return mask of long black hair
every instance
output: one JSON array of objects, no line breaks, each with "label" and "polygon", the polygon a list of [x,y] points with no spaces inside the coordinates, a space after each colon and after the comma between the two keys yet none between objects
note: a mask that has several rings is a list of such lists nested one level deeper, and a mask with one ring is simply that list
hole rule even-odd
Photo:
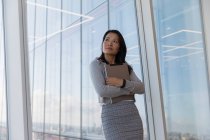
[{"label": "long black hair", "polygon": [[[127,51],[127,49],[125,41],[121,33],[117,30],[109,30],[107,31],[106,31],[103,37],[102,44],[102,49],[103,47],[103,43],[107,35],[107,34],[112,33],[114,33],[118,35],[119,39],[119,45],[120,47],[118,53],[116,55],[115,59],[115,63],[118,64],[126,63],[125,59]],[[98,60],[102,61],[108,64],[108,63],[105,58],[105,56],[103,52],[103,50],[101,54],[99,58],[98,56]],[[132,68],[128,63],[129,73],[131,73],[132,69]]]}]

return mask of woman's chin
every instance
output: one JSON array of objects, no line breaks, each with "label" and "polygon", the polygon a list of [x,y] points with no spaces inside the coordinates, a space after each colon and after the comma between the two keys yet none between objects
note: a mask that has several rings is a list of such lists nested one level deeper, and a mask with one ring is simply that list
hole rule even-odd
[{"label": "woman's chin", "polygon": [[107,52],[103,53],[106,55],[110,55],[115,56],[116,54],[112,52]]}]

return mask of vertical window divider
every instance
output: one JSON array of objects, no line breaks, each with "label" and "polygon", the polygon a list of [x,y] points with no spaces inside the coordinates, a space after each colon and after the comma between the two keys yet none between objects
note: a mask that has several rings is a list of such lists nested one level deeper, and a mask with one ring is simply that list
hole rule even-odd
[{"label": "vertical window divider", "polygon": [[[62,110],[62,102],[61,104],[62,98],[62,67],[63,69],[62,64],[62,56],[63,48],[62,50],[63,46],[63,42],[62,40],[63,36],[63,32],[60,33],[60,94],[59,109],[60,107],[59,112],[59,139],[61,139],[61,118],[62,114],[61,116]],[[63,26],[63,14],[61,11],[60,19],[61,21],[60,25],[60,29],[62,32]],[[63,0],[61,0],[61,10],[63,10]]]},{"label": "vertical window divider", "polygon": [[[42,137],[43,135],[43,140],[45,140],[45,134],[46,134],[45,130],[45,126],[46,124],[45,120],[46,114],[45,116],[46,108],[46,81],[47,75],[46,77],[47,71],[47,46],[48,48],[47,41],[47,37],[46,37],[45,42],[45,58],[44,62],[45,61],[44,76],[45,76],[44,79],[44,113],[42,114],[44,114],[43,118],[44,116],[43,125],[43,133]],[[48,23],[48,8],[46,8],[46,19],[45,30],[45,34],[46,34],[45,36],[47,36],[48,32],[48,27],[47,29],[48,25],[47,27]],[[48,5],[48,0],[46,0],[46,5]]]},{"label": "vertical window divider", "polygon": [[[31,76],[32,80],[29,80],[33,82],[29,84],[31,84],[31,97],[32,95],[31,100],[31,109],[32,121],[32,125],[33,123],[33,106],[34,92],[34,73],[35,59],[34,60],[35,56],[35,50],[34,52],[35,48],[35,38],[33,40],[34,44],[33,42],[33,68],[32,66],[33,70],[32,77]],[[33,25],[34,35],[33,33],[34,37],[36,34],[36,16],[37,6],[34,6],[34,11],[35,9],[34,15],[35,13],[34,18],[34,27]],[[32,126],[32,134],[33,132],[33,125]],[[36,2],[36,0],[35,0],[35,4]]]},{"label": "vertical window divider", "polygon": [[26,12],[27,12],[25,0],[14,1],[10,0],[3,0],[3,18],[4,30],[5,30],[4,34],[5,38],[4,37],[5,47],[5,59],[6,89],[7,101],[8,133],[8,139],[11,140],[15,139],[28,140],[32,140],[32,132],[31,125],[32,127],[31,119],[30,96],[29,72],[28,58],[27,35],[27,21]]},{"label": "vertical window divider", "polygon": [[4,47],[3,45],[4,49],[3,47],[4,53],[3,51],[4,55],[4,67],[5,79],[4,77],[5,81],[4,87],[5,89],[5,93],[6,107],[6,131],[7,135],[6,133],[7,137],[7,140],[9,139],[9,133],[8,126],[9,126],[8,119],[8,114],[9,116],[8,112],[8,108],[7,101],[8,103],[7,96],[6,81],[6,77],[7,73],[6,68],[6,57],[5,59],[6,55],[5,57],[6,52],[5,47],[5,34],[4,19],[4,0],[1,0],[2,13],[1,17],[3,21],[2,20],[3,32],[3,43]]},{"label": "vertical window divider", "polygon": [[147,1],[141,0],[140,2],[136,0],[137,4],[139,10],[140,9],[138,13],[139,13],[138,17],[140,34],[141,35],[140,39],[142,47],[141,51],[144,77],[146,100],[148,115],[150,138],[150,139],[159,140],[167,140],[165,117],[162,92],[161,86],[160,71],[158,59],[158,55],[157,48],[154,22],[154,18],[152,8],[152,0]]},{"label": "vertical window divider", "polygon": [[155,139],[154,121],[153,111],[152,106],[151,92],[150,88],[149,77],[148,68],[149,70],[147,63],[147,55],[145,47],[146,46],[145,42],[144,33],[143,18],[141,6],[141,1],[137,0],[135,1],[136,9],[137,22],[138,30],[138,35],[139,35],[138,39],[140,46],[140,52],[139,52],[141,56],[141,61],[143,72],[143,79],[145,87],[145,103],[147,119],[147,124],[145,124],[149,127],[147,127],[148,131],[148,138],[152,140]]},{"label": "vertical window divider", "polygon": [[[205,58],[206,60],[208,80],[208,85],[210,85],[210,27],[209,29],[210,21],[210,16],[209,18],[210,8],[209,10],[210,1],[208,0],[202,0],[200,1],[201,9],[201,15],[203,22],[202,20],[203,26],[203,30],[204,38],[205,48],[204,46],[205,53],[204,53],[206,57]],[[209,102],[210,100],[210,86],[208,86],[209,98]]]},{"label": "vertical window divider", "polygon": [[107,8],[108,6],[107,10],[109,11],[107,11],[108,17],[107,15],[108,21],[108,29],[110,29],[110,2],[111,1],[107,0]]},{"label": "vertical window divider", "polygon": [[[82,58],[82,46],[83,48],[82,39],[82,31],[83,27],[82,29],[82,24],[80,24],[80,56],[81,60],[80,65],[81,69],[80,67],[80,76],[81,74],[80,79],[81,77],[80,82],[80,86],[81,84],[80,89],[80,138],[83,139],[83,133],[82,135],[83,125],[83,112],[82,114],[83,110],[83,98],[82,94],[83,96],[82,83],[82,79],[83,75],[82,70],[83,66],[82,68],[82,61],[83,63]],[[83,3],[82,2],[84,1],[80,0],[80,14],[83,14],[83,8],[82,10],[83,6]],[[82,17],[80,17],[80,22],[82,22]]]}]

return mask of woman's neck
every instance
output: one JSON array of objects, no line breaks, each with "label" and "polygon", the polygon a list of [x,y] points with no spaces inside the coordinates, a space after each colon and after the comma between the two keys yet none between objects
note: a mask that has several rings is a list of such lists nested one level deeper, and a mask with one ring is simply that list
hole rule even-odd
[{"label": "woman's neck", "polygon": [[105,55],[105,60],[110,64],[115,64],[115,56],[111,55]]}]

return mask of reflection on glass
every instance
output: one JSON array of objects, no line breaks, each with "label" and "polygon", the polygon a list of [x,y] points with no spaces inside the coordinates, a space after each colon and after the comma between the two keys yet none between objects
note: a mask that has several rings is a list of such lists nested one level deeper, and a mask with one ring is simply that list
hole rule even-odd
[{"label": "reflection on glass", "polygon": [[3,30],[3,26],[2,9],[3,11],[2,6],[2,1],[0,1],[0,140],[6,140],[7,138],[7,123],[6,106],[6,100],[5,83],[5,63],[4,56],[5,58],[4,51],[4,43]]},{"label": "reflection on glass", "polygon": [[[88,0],[84,1],[72,0],[32,0],[27,1],[28,11],[28,35],[30,64],[31,96],[32,109],[33,131],[33,140],[51,139],[56,140],[60,138],[60,140],[75,140],[80,138],[84,139],[99,140],[103,140],[103,134],[101,126],[100,113],[100,106],[98,102],[98,98],[96,94],[89,76],[89,64],[94,58],[100,55],[102,39],[103,35],[108,28],[109,21],[108,18],[108,1],[102,0],[96,0],[92,1]],[[138,44],[137,41],[138,36],[136,26],[136,20],[134,6],[134,1],[126,0],[122,2],[118,1],[110,1],[112,5],[116,4],[117,8],[124,7],[125,12],[121,15],[123,22],[128,16],[127,12],[134,16],[129,17],[133,22],[132,27],[126,27],[127,22],[115,26],[123,28],[126,35],[126,41],[129,47],[129,61],[135,69],[139,70],[138,74],[141,78],[141,74]],[[137,101],[141,107],[140,111],[144,113],[144,108],[143,101]],[[141,97],[137,97],[137,100],[141,100]],[[115,22],[113,17],[113,21],[111,24]]]},{"label": "reflection on glass", "polygon": [[63,8],[62,17],[62,25],[63,23],[62,28],[63,30],[67,30],[71,28],[73,28],[80,25],[81,24],[77,24],[77,21],[81,18],[79,17],[84,16],[86,15],[81,15],[80,12],[80,1],[76,0],[62,0],[62,10]]},{"label": "reflection on glass", "polygon": [[107,1],[105,0],[93,0],[95,1],[91,0],[86,0],[82,1],[83,8],[82,12],[83,11],[82,13],[86,14],[92,11],[99,6],[101,5],[99,4],[104,4],[102,3]]},{"label": "reflection on glass", "polygon": [[101,108],[98,102],[98,98],[97,93],[96,93],[91,81],[89,71],[89,65],[93,59],[94,59],[100,55],[102,39],[103,35],[107,29],[108,24],[107,19],[108,13],[107,11],[108,7],[107,2],[101,5],[88,14],[95,19],[91,22],[83,25],[83,37],[82,46],[84,46],[82,49],[82,100],[82,109],[83,115],[82,113],[83,125],[82,132],[83,138],[90,139],[98,140],[102,140],[103,138],[103,134],[101,126],[100,111]]},{"label": "reflection on glass", "polygon": [[44,135],[44,140],[60,140],[60,139],[59,135],[45,134]]},{"label": "reflection on glass", "polygon": [[81,51],[80,34],[80,24],[79,19],[81,16],[81,14],[74,14],[76,13],[80,13],[80,1],[75,0],[67,1],[69,0],[64,0],[62,3],[64,9],[70,12],[68,14],[64,12],[62,14],[62,31],[63,29],[62,35],[61,60],[61,117],[61,126],[60,130],[61,136],[66,136],[66,138],[71,137],[80,137],[81,114],[80,109],[81,111],[81,103],[80,99],[81,95],[81,72],[80,55]]},{"label": "reflection on glass", "polygon": [[32,132],[32,139],[35,140],[43,140],[44,136],[44,134],[42,133],[38,133]]},{"label": "reflection on glass", "polygon": [[60,137],[60,140],[81,140],[78,138],[74,138],[70,137],[72,138],[66,137]]},{"label": "reflection on glass", "polygon": [[61,131],[60,129],[62,137],[63,136],[76,137],[80,137],[81,113],[80,114],[81,104],[80,98],[81,96],[81,76],[80,72],[81,68],[80,59],[80,51],[81,53],[80,44],[80,32],[79,28],[76,30],[71,30],[67,31],[62,34],[62,64],[61,69],[62,67],[61,76]]},{"label": "reflection on glass", "polygon": [[161,74],[161,79],[163,92],[164,106],[167,128],[168,139],[186,139],[207,140],[210,136],[210,117],[209,98],[206,67],[205,56],[205,47],[203,42],[202,25],[200,13],[200,9],[199,0],[187,0],[183,1],[181,0],[175,1],[171,0],[167,1],[158,0],[154,0],[154,11],[156,27],[159,59]]},{"label": "reflection on glass", "polygon": [[[126,60],[133,68],[140,79],[143,80],[142,73],[141,63],[140,58],[140,47],[138,39],[139,37],[137,30],[138,32],[137,20],[135,12],[135,0],[120,0],[122,1],[116,0],[110,0],[110,26],[111,28],[115,28],[121,31],[122,32],[126,42],[127,48],[127,53]],[[136,101],[136,105],[139,111],[141,118],[143,122],[144,132],[144,139],[146,140],[148,139],[147,128],[147,124],[145,108],[144,95],[135,95]]]},{"label": "reflection on glass", "polygon": [[[44,113],[45,107],[44,109],[45,95],[44,96],[45,89],[45,63],[46,65],[45,58],[45,51],[46,45],[45,43],[46,29],[44,25],[46,25],[46,8],[42,8],[41,6],[37,6],[33,5],[33,1],[29,1],[32,2],[28,4],[28,13],[27,11],[28,17],[28,32],[29,56],[30,66],[31,94],[32,113],[33,131],[36,132],[44,132]],[[33,133],[33,139],[36,140],[43,139],[43,136],[44,137],[42,133]],[[44,4],[44,1],[42,1],[42,4]]]}]

